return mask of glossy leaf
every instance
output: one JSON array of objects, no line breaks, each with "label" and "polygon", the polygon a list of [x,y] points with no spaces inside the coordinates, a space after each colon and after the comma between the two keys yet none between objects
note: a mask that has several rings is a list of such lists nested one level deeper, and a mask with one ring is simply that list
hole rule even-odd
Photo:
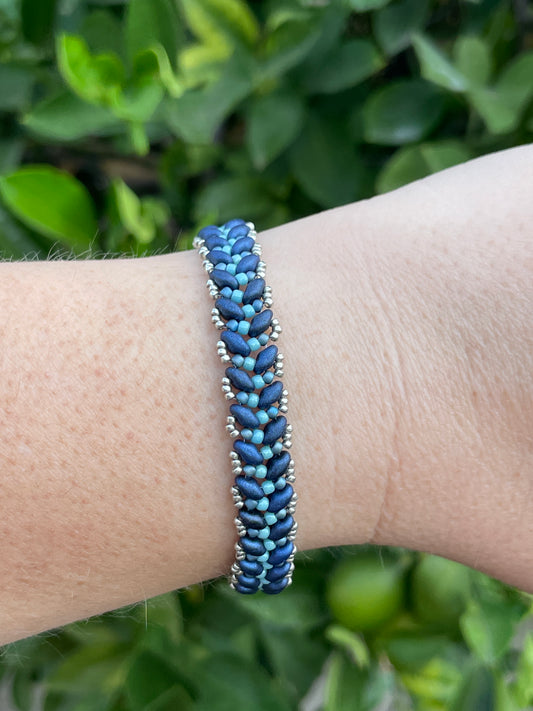
[{"label": "glossy leaf", "polygon": [[310,73],[307,83],[308,89],[314,93],[335,93],[356,85],[379,71],[384,65],[383,59],[372,41],[364,39],[350,39],[334,48],[332,52]]},{"label": "glossy leaf", "polygon": [[413,673],[403,673],[401,677],[403,685],[420,704],[424,708],[447,708],[462,682],[462,670],[455,665],[437,656],[425,663],[423,667]]},{"label": "glossy leaf", "polygon": [[30,101],[32,88],[35,80],[34,73],[24,67],[11,64],[0,64],[0,111],[17,111],[26,108]]},{"label": "glossy leaf", "polygon": [[412,42],[415,49],[418,60],[420,64],[422,77],[453,92],[465,92],[469,87],[469,83],[466,77],[452,64],[441,50],[431,40],[419,33],[414,33],[412,37]]},{"label": "glossy leaf", "polygon": [[516,677],[513,684],[513,694],[521,708],[533,704],[533,631],[530,631],[525,638],[516,671]]},{"label": "glossy leaf", "polygon": [[351,631],[340,625],[332,624],[326,628],[325,633],[326,638],[335,645],[345,650],[352,658],[355,664],[361,668],[369,667],[370,661],[369,651],[360,634]]},{"label": "glossy leaf", "polygon": [[159,656],[147,651],[141,651],[130,666],[125,682],[125,686],[130,708],[134,711],[145,711],[146,707],[157,700],[176,686],[180,686],[181,680],[175,669],[170,666]]},{"label": "glossy leaf", "polygon": [[181,20],[179,16],[175,0],[130,0],[127,7],[125,30],[127,52],[131,62],[140,51],[156,45],[162,46],[172,66],[176,66],[178,50],[184,41],[184,34]]},{"label": "glossy leaf", "polygon": [[293,92],[275,92],[253,98],[248,111],[247,136],[247,144],[255,167],[259,169],[263,168],[281,153],[287,146],[291,144],[301,129],[304,121],[305,106],[299,96]]},{"label": "glossy leaf", "polygon": [[21,14],[22,30],[25,38],[30,42],[36,44],[40,44],[51,37],[53,29],[57,5],[57,0],[21,0],[20,10]]},{"label": "glossy leaf", "polygon": [[471,600],[468,605],[467,609],[460,618],[460,626],[466,642],[479,659],[489,664],[496,662],[506,651],[515,630],[516,625],[522,615],[522,609],[513,605],[503,605],[498,601],[483,600],[479,602]]},{"label": "glossy leaf", "polygon": [[494,680],[490,668],[480,665],[473,665],[466,673],[462,682],[454,698],[449,706],[449,711],[471,711],[483,709],[483,711],[497,711],[496,706]]},{"label": "glossy leaf", "polygon": [[236,41],[251,45],[256,41],[259,35],[259,27],[252,11],[244,0],[180,0],[188,24],[198,39],[204,42],[208,45],[227,44],[231,45]]},{"label": "glossy leaf", "polygon": [[47,692],[57,692],[83,694],[91,695],[96,689],[101,694],[109,697],[122,687],[125,681],[130,663],[129,652],[125,645],[116,644],[85,645],[69,655],[65,659],[47,678],[45,686]]},{"label": "glossy leaf", "polygon": [[326,120],[314,115],[310,115],[300,137],[292,148],[290,154],[291,167],[295,177],[302,190],[312,199],[324,207],[335,207],[355,200],[362,194],[365,176],[361,163],[351,142],[344,124]]},{"label": "glossy leaf", "polygon": [[373,26],[374,34],[379,45],[387,55],[392,56],[410,46],[413,33],[421,29],[425,24],[429,15],[429,0],[398,0],[385,6],[373,15]]},{"label": "glossy leaf", "polygon": [[468,79],[471,85],[485,85],[490,79],[492,68],[492,60],[489,46],[483,39],[477,36],[460,36],[456,41],[453,50],[454,63],[459,72]]},{"label": "glossy leaf", "polygon": [[254,220],[269,213],[273,208],[273,199],[265,192],[265,184],[259,177],[241,175],[234,177],[220,177],[214,180],[199,193],[194,213],[197,220],[201,220],[206,214],[215,215],[214,219],[223,222],[231,219],[231,214],[246,214],[250,219]]},{"label": "glossy leaf", "polygon": [[268,35],[259,53],[259,65],[257,69],[257,82],[278,78],[309,57],[320,39],[322,33],[321,28],[316,19],[306,14],[302,20],[283,22]]},{"label": "glossy leaf", "polygon": [[57,238],[76,251],[83,251],[90,247],[97,234],[97,226],[92,201],[85,188],[69,174],[52,167],[35,165],[21,168],[16,172],[0,177],[0,193],[2,200],[12,213],[31,228],[43,235],[53,239]]},{"label": "glossy leaf", "polygon": [[23,118],[23,122],[28,129],[45,138],[57,141],[71,141],[95,134],[102,135],[109,135],[121,131],[121,123],[111,112],[108,108],[93,104],[89,104],[70,92],[66,91],[56,96],[48,97],[33,107]]},{"label": "glossy leaf", "polygon": [[446,102],[442,91],[427,81],[412,79],[392,82],[370,95],[363,109],[364,137],[367,142],[386,145],[399,145],[421,140],[437,125],[443,114]]}]

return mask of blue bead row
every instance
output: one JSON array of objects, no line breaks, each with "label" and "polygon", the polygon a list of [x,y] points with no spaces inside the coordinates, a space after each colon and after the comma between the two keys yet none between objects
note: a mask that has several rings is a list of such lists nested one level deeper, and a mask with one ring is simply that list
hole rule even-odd
[{"label": "blue bead row", "polygon": [[252,594],[260,590],[268,594],[277,594],[291,583],[296,549],[294,542],[297,526],[293,516],[297,497],[292,485],[294,478],[294,464],[288,451],[291,445],[291,427],[286,420],[286,392],[280,379],[282,358],[275,343],[281,330],[271,310],[270,290],[264,280],[264,264],[260,259],[261,250],[255,239],[256,233],[253,224],[240,219],[233,219],[221,226],[210,225],[200,230],[192,243],[204,259],[203,264],[209,275],[207,285],[215,302],[212,319],[221,332],[217,350],[226,366],[223,388],[227,399],[236,401],[229,406],[228,429],[234,441],[231,455],[235,477],[232,493],[238,512],[235,522],[239,536],[230,584],[239,593]]}]

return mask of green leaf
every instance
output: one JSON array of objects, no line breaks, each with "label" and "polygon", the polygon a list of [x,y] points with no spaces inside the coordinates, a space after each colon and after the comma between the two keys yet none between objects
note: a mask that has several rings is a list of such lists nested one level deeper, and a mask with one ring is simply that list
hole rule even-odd
[{"label": "green leaf", "polygon": [[294,92],[274,92],[266,95],[254,97],[249,104],[246,140],[254,164],[257,169],[261,170],[282,152],[287,146],[291,144],[301,129],[304,119],[304,104],[300,97]]},{"label": "green leaf", "polygon": [[18,171],[0,177],[0,194],[5,204],[15,216],[37,232],[51,238],[59,238],[76,252],[88,250],[95,239],[98,229],[90,196],[84,187],[68,173],[46,165],[21,167]]},{"label": "green leaf", "polygon": [[[522,711],[527,704],[520,704],[513,694],[507,679],[504,676],[504,672],[499,669],[492,669],[493,673],[495,689],[495,711]],[[533,695],[530,699],[533,700]]]},{"label": "green leaf", "polygon": [[310,72],[307,82],[308,89],[314,93],[335,93],[356,85],[376,73],[384,67],[385,62],[372,41],[364,39],[350,39],[334,48],[332,52]]},{"label": "green leaf", "polygon": [[0,64],[0,111],[17,111],[24,108],[30,103],[32,90],[34,82],[34,75],[32,71],[24,67],[7,64]]},{"label": "green leaf", "polygon": [[352,664],[342,652],[334,651],[329,658],[325,688],[325,698],[324,711],[373,711],[380,707],[385,696],[394,697],[394,676],[392,672],[382,670],[378,667],[362,670]]},{"label": "green leaf", "polygon": [[373,29],[376,40],[386,54],[392,56],[410,46],[413,33],[422,28],[425,24],[429,15],[429,0],[396,0],[373,14]]},{"label": "green leaf", "polygon": [[112,53],[103,53],[92,56],[84,39],[78,36],[63,34],[58,37],[57,44],[57,57],[58,67],[63,77],[72,90],[82,98],[90,102],[109,105],[115,103],[124,83],[124,68],[118,56]]},{"label": "green leaf", "polygon": [[517,112],[521,112],[533,96],[533,83],[531,80],[533,73],[533,49],[520,55],[509,63],[503,70],[498,78],[495,87],[496,91],[505,99],[503,100],[510,102]]},{"label": "green leaf", "polygon": [[184,35],[175,0],[130,0],[127,7],[125,28],[127,52],[131,62],[138,53],[155,45],[160,45],[164,48],[166,55],[170,60],[170,65],[175,67],[179,48],[184,44]]},{"label": "green leaf", "polygon": [[516,670],[516,676],[512,688],[514,696],[521,708],[533,704],[533,631],[530,631],[525,638]]},{"label": "green leaf", "polygon": [[237,177],[219,177],[209,184],[199,193],[194,210],[195,220],[201,220],[208,214],[220,222],[224,222],[230,219],[232,214],[245,214],[250,219],[259,223],[261,216],[268,214],[273,208],[273,199],[266,193],[264,182],[257,176],[241,175]]},{"label": "green leaf", "polygon": [[363,108],[364,134],[366,142],[387,145],[399,145],[420,140],[435,128],[442,116],[446,102],[442,91],[432,84],[419,79],[408,79],[389,83],[369,96]]},{"label": "green leaf", "polygon": [[57,0],[21,0],[21,5],[20,9],[21,15],[22,31],[25,39],[35,44],[41,44],[52,36],[53,29],[56,11]]},{"label": "green leaf", "polygon": [[180,684],[181,680],[175,669],[170,666],[160,657],[144,649],[137,655],[130,668],[125,681],[125,688],[132,711],[145,711],[147,705],[152,703],[173,687]]},{"label": "green leaf", "polygon": [[47,692],[80,693],[91,695],[97,690],[102,695],[110,697],[124,685],[131,661],[129,656],[130,652],[128,645],[118,644],[100,644],[84,646],[70,654],[65,659],[45,680],[45,688]]},{"label": "green leaf", "polygon": [[412,35],[412,42],[420,64],[422,77],[453,92],[465,92],[469,87],[469,83],[467,79],[447,58],[437,46],[431,41],[421,34],[417,32]]},{"label": "green leaf", "polygon": [[451,139],[436,142],[404,147],[396,151],[384,166],[378,176],[376,183],[376,192],[381,193],[393,190],[413,181],[470,159],[472,157],[468,148],[459,141]]},{"label": "green leaf", "polygon": [[460,36],[456,41],[454,45],[453,52],[454,63],[458,71],[473,85],[484,85],[490,79],[491,71],[491,58],[490,49],[485,41],[477,36]]},{"label": "green leaf", "polygon": [[68,91],[65,91],[58,95],[48,97],[34,106],[22,119],[22,123],[33,132],[45,138],[60,141],[76,140],[91,135],[113,135],[122,130],[122,124],[111,112],[108,108],[88,103]]},{"label": "green leaf", "polygon": [[295,178],[303,191],[312,199],[323,207],[333,207],[354,201],[362,195],[365,178],[365,174],[355,148],[350,140],[345,124],[331,119],[326,120],[311,113],[300,137],[290,151],[290,162]]},{"label": "green leaf", "polygon": [[345,0],[345,4],[350,8],[358,12],[365,12],[381,8],[388,4],[391,0]]},{"label": "green leaf", "polygon": [[512,604],[503,604],[499,601],[481,600],[470,600],[467,608],[460,619],[460,626],[465,640],[469,647],[479,659],[488,664],[493,664],[504,655],[514,634],[515,628],[522,614],[522,609]]},{"label": "green leaf", "polygon": [[143,78],[145,78],[149,86],[152,85],[153,77],[157,76],[161,83],[172,97],[178,97],[182,95],[186,89],[185,81],[173,71],[167,54],[162,45],[156,44],[149,48],[140,52],[135,58],[133,64],[134,75],[137,83],[143,84]]},{"label": "green leaf", "polygon": [[140,200],[137,196],[126,184],[122,179],[118,178],[113,180],[111,188],[116,205],[119,217],[126,230],[130,233],[140,242],[144,244],[151,242],[155,236],[155,225],[148,215],[143,214],[142,204]]},{"label": "green leaf", "polygon": [[494,681],[490,668],[480,665],[475,665],[467,671],[461,684],[456,694],[449,707],[449,711],[471,711],[484,709],[482,711],[496,711]]},{"label": "green leaf", "polygon": [[211,143],[218,127],[240,101],[249,94],[252,84],[249,67],[247,63],[247,57],[236,52],[225,64],[219,80],[215,83],[203,88],[188,90],[179,98],[166,101],[164,109],[165,120],[170,129],[179,137],[189,143]]},{"label": "green leaf", "polygon": [[103,9],[97,9],[87,14],[84,18],[79,30],[79,34],[85,39],[92,54],[93,53],[106,52],[111,51],[123,58],[124,53],[122,23],[111,11]]},{"label": "green leaf", "polygon": [[36,686],[31,673],[27,671],[23,666],[15,670],[12,683],[12,692],[13,700],[20,711],[31,711],[34,707],[34,699]]},{"label": "green leaf", "polygon": [[25,148],[25,142],[19,138],[0,138],[0,174],[13,170],[21,163]]},{"label": "green leaf", "polygon": [[228,44],[232,46],[236,41],[250,46],[255,43],[259,36],[259,26],[255,17],[248,5],[242,0],[181,0],[187,23],[198,39],[208,45]]},{"label": "green leaf", "polygon": [[257,70],[257,82],[260,83],[269,79],[277,79],[291,69],[302,63],[305,58],[309,56],[320,39],[322,31],[316,17],[308,14],[297,21],[282,22],[266,36],[265,42],[260,49],[259,56],[259,66]]},{"label": "green leaf", "polygon": [[462,681],[461,670],[455,665],[439,657],[435,657],[426,663],[421,669],[414,673],[405,673],[401,675],[402,682],[409,692],[420,702],[423,708],[447,708]]},{"label": "green leaf", "polygon": [[345,650],[351,657],[356,665],[361,668],[367,668],[370,663],[370,658],[369,651],[361,635],[351,631],[340,625],[332,624],[325,629],[325,636],[328,641],[337,646]]}]

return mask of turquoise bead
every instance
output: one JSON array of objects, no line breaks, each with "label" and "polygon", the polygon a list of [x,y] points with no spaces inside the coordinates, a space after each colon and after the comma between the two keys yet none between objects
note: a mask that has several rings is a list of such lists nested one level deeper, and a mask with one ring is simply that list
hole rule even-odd
[{"label": "turquoise bead", "polygon": [[220,295],[225,297],[226,298],[231,298],[232,289],[229,287],[223,287],[220,292]]},{"label": "turquoise bead", "polygon": [[[245,304],[242,308],[245,316],[246,318],[250,318],[254,316],[255,314],[255,310],[254,310],[252,305],[250,304]],[[243,276],[244,275],[240,274],[235,276],[239,282],[238,276]]]},{"label": "turquoise bead", "polygon": [[228,329],[234,332],[236,332],[238,327],[238,323],[235,319],[231,319],[226,324]]},{"label": "turquoise bead", "polygon": [[[246,508],[247,508],[251,510],[256,508],[258,504],[259,503],[255,500],[251,499],[246,499],[245,503],[244,501]],[[259,500],[262,501],[263,499]]]},{"label": "turquoise bead", "polygon": [[264,479],[265,478],[267,473],[267,469],[265,465],[260,464],[255,467],[255,474],[256,478],[260,479]]},{"label": "turquoise bead", "polygon": [[260,574],[256,576],[258,578],[256,579],[262,580],[264,579],[268,571],[265,569],[263,569],[263,570]]},{"label": "turquoise bead", "polygon": [[254,337],[249,339],[248,340],[247,342],[251,350],[251,351],[255,351],[259,349],[261,345],[260,340]]},{"label": "turquoise bead", "polygon": [[[262,529],[258,531],[258,537],[261,539],[267,539],[270,533],[270,528],[271,527],[267,526]],[[250,531],[254,529],[249,529],[248,534],[249,535],[250,535]]]},{"label": "turquoise bead", "polygon": [[260,389],[264,387],[265,383],[264,378],[260,375],[256,375],[252,377],[252,381],[254,385],[255,389]]},{"label": "turquoise bead", "polygon": [[274,378],[274,372],[272,371],[266,371],[263,375],[264,382],[268,384],[271,383]]},{"label": "turquoise bead", "polygon": [[227,244],[219,247],[223,251],[229,254],[231,254],[231,245]]},{"label": "turquoise bead", "polygon": [[255,364],[256,360],[254,358],[247,356],[244,360],[243,365],[244,369],[249,371],[253,371]]},{"label": "turquoise bead", "polygon": [[260,299],[255,299],[252,303],[253,306],[255,311],[257,313],[261,311],[263,306],[263,301]]},{"label": "turquoise bead", "polygon": [[226,271],[230,274],[235,275],[236,267],[236,265],[232,264],[227,264],[226,267]]},{"label": "turquoise bead", "polygon": [[236,399],[238,400],[240,404],[245,405],[248,403],[249,398],[249,394],[244,392],[238,392],[236,395]]},{"label": "turquoise bead", "polygon": [[283,443],[281,442],[277,442],[272,445],[272,450],[274,454],[278,454],[282,451],[283,447]]},{"label": "turquoise bead", "polygon": [[241,434],[242,438],[246,440],[250,440],[251,439],[253,434],[252,430],[246,428],[241,430]]},{"label": "turquoise bead", "polygon": [[267,512],[264,517],[266,523],[270,526],[274,525],[277,521],[278,520],[276,514],[275,514],[271,512]]},{"label": "turquoise bead", "polygon": [[281,520],[285,518],[287,514],[287,512],[285,508],[283,508],[274,515],[278,518],[277,519]]},{"label": "turquoise bead", "polygon": [[223,271],[224,270],[226,270],[226,266],[228,266],[224,263],[221,262],[216,265],[216,268]]},{"label": "turquoise bead", "polygon": [[260,422],[260,424],[265,424],[269,421],[269,417],[267,413],[263,410],[260,410],[256,413],[255,413]]},{"label": "turquoise bead", "polygon": [[255,475],[256,473],[256,467],[252,465],[245,465],[243,469],[246,475],[250,477]]},{"label": "turquoise bead", "polygon": [[265,446],[260,449],[262,455],[264,459],[269,459],[273,457],[273,453],[271,447],[269,446]]},{"label": "turquoise bead", "polygon": [[235,302],[236,303],[241,303],[242,301],[243,293],[242,291],[237,289],[237,290],[232,291],[231,298],[231,300]]},{"label": "turquoise bead", "polygon": [[272,419],[277,416],[277,415],[279,411],[277,407],[273,406],[271,406],[267,411],[267,413],[270,419]]},{"label": "turquoise bead", "polygon": [[247,403],[250,408],[254,408],[257,407],[259,399],[259,394],[255,393],[249,393],[248,396]]},{"label": "turquoise bead", "polygon": [[232,260],[235,265],[239,263],[241,259],[242,258],[240,254],[236,254],[232,255]]},{"label": "turquoise bead", "polygon": [[284,545],[287,541],[287,537],[285,537],[278,539],[276,542],[277,547],[280,547]]},{"label": "turquoise bead", "polygon": [[275,484],[276,489],[280,490],[285,488],[285,487],[287,483],[284,477],[282,476],[280,477],[279,477]]},{"label": "turquoise bead", "polygon": [[269,480],[265,480],[267,481],[262,482],[261,486],[265,494],[268,495],[274,492],[275,488],[275,486],[273,482]]},{"label": "turquoise bead", "polygon": [[259,534],[258,530],[254,529],[248,529],[247,534],[250,538],[258,537],[259,535]]},{"label": "turquoise bead", "polygon": [[241,368],[244,362],[244,357],[239,354],[235,354],[237,355],[232,356],[232,361],[236,368]]},{"label": "turquoise bead", "polygon": [[245,273],[238,273],[240,274],[235,274],[235,278],[236,278],[239,285],[243,286],[247,284],[249,280],[248,279]]},{"label": "turquoise bead", "polygon": [[255,444],[260,444],[263,442],[264,434],[263,430],[257,429],[255,429],[251,438],[251,441]]},{"label": "turquoise bead", "polygon": [[275,542],[270,540],[271,539],[267,539],[264,541],[264,545],[267,551],[271,551],[275,549],[276,548],[276,544]]},{"label": "turquoise bead", "polygon": [[[259,511],[265,511],[268,509],[269,503],[269,499],[265,496],[257,501],[253,500],[256,505],[256,506]],[[248,498],[245,503],[247,504],[249,500]]]},{"label": "turquoise bead", "polygon": [[263,333],[258,336],[258,339],[261,345],[265,345],[268,342],[269,338],[268,334],[264,333]]},{"label": "turquoise bead", "polygon": [[263,563],[266,570],[266,566],[268,559],[268,551],[260,556],[254,558],[258,561],[258,562]]},{"label": "turquoise bead", "polygon": [[242,335],[247,335],[250,327],[250,323],[246,321],[240,321],[238,325],[238,327],[237,331]]}]

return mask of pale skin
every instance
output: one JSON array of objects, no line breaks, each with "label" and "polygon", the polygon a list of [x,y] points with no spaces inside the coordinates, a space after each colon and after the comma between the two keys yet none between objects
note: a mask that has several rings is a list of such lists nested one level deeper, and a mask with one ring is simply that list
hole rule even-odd
[{"label": "pale skin", "polygon": [[[527,145],[473,161],[379,197],[333,209],[263,232],[257,228],[273,296],[273,311],[284,329],[277,344],[284,355],[297,490],[298,550],[367,542],[424,550],[465,563],[524,590],[533,590],[533,149]],[[210,320],[211,301],[199,255],[195,251],[136,259],[0,263],[0,314],[2,375],[0,379],[1,467],[0,645],[230,572],[236,537],[229,454],[232,444],[224,426],[228,408],[219,384],[225,370],[216,353],[217,332]]]}]

